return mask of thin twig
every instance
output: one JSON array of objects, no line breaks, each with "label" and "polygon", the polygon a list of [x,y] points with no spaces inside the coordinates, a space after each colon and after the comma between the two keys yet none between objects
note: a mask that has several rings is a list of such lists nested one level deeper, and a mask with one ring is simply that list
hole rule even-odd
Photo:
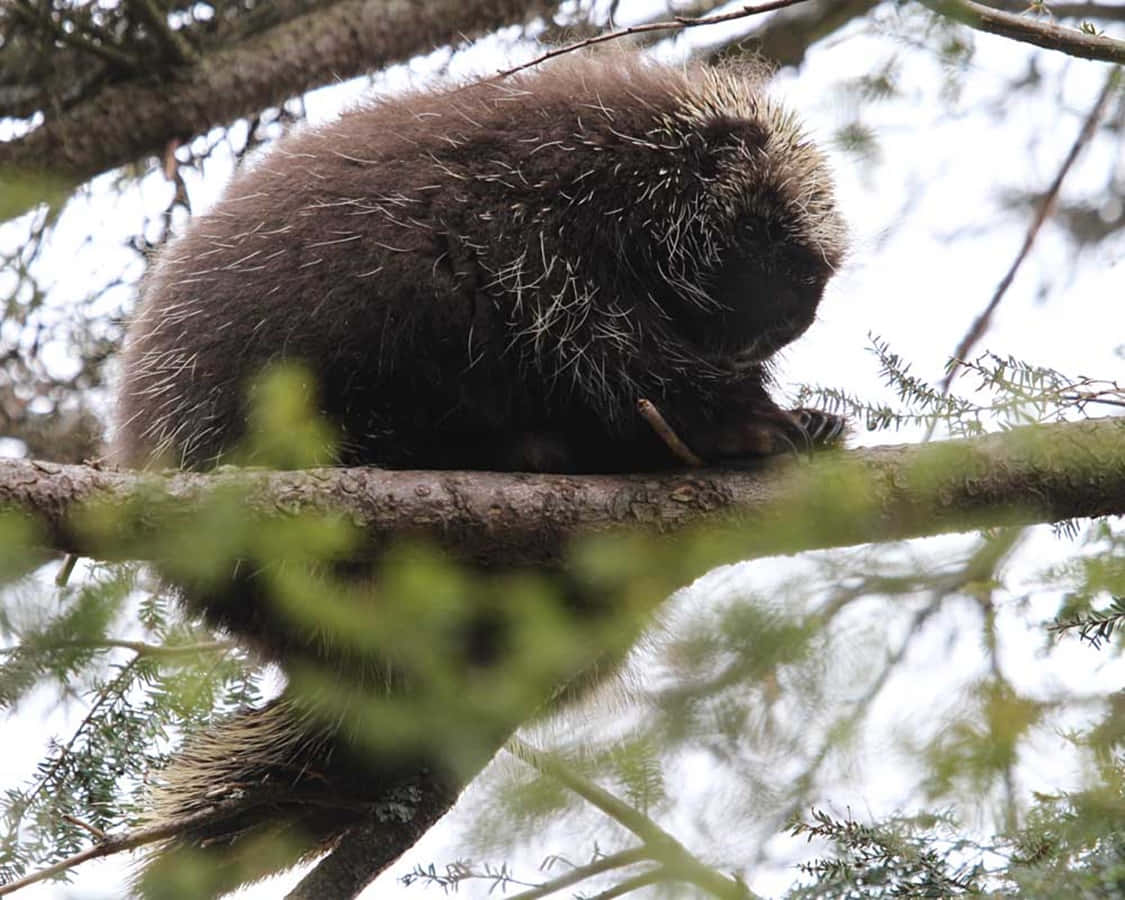
[{"label": "thin twig", "polygon": [[61,814],[62,819],[85,830],[94,836],[97,841],[104,841],[107,837],[107,833],[101,829],[83,820],[68,814]]},{"label": "thin twig", "polygon": [[[1082,411],[1086,405],[1093,403],[1125,408],[1125,400],[1120,400],[1105,396],[1101,393],[1090,393],[1080,392],[1078,393],[1061,395],[1061,399],[1066,402],[1074,404]],[[1109,393],[1119,393],[1118,391],[1108,392]]]},{"label": "thin twig", "polygon": [[769,0],[756,5],[747,4],[736,10],[726,13],[700,17],[676,16],[668,20],[626,27],[606,32],[547,51],[520,65],[499,71],[493,78],[502,79],[525,69],[533,67],[553,58],[588,47],[634,35],[658,31],[677,30],[722,23],[784,8],[805,2],[807,0]]},{"label": "thin twig", "polygon": [[1006,273],[999,283],[987,307],[976,319],[955,350],[951,367],[941,385],[942,392],[947,394],[954,378],[968,356],[969,352],[989,327],[992,316],[1008,289],[1020,267],[1028,255],[1044,222],[1052,211],[1062,184],[1082,150],[1090,141],[1103,114],[1109,99],[1117,87],[1120,79],[1120,69],[1114,69],[1109,75],[1094,105],[1087,116],[1077,136],[1030,224],[1021,249]]},{"label": "thin twig", "polygon": [[691,467],[701,468],[705,465],[704,461],[694,453],[671,427],[655,405],[649,400],[642,398],[637,401],[637,409],[640,414],[677,458]]},{"label": "thin twig", "polygon": [[917,0],[923,5],[940,14],[979,30],[1080,58],[1125,64],[1125,42],[1111,38],[995,9],[970,0]]},{"label": "thin twig", "polygon": [[55,585],[61,588],[67,585],[79,558],[77,554],[71,553],[67,553],[64,558],[63,562],[55,578]]},{"label": "thin twig", "polygon": [[103,686],[98,692],[97,698],[73,733],[70,739],[27,798],[27,806],[45,789],[68,759],[74,746],[103,704],[115,696],[119,699],[132,681],[132,672],[140,658],[139,654],[124,664],[110,683]]},{"label": "thin twig", "polygon": [[1054,2],[1054,0],[990,0],[990,4],[1000,10],[1026,15],[1033,15],[1051,20],[1074,18],[1089,20],[1095,19],[1115,21],[1125,21],[1125,7],[1119,3],[1101,3],[1090,0],[1083,2]]},{"label": "thin twig", "polygon": [[601,893],[593,896],[590,900],[612,900],[653,884],[676,879],[673,874],[660,867],[649,872],[641,873],[614,886]]},{"label": "thin twig", "polygon": [[[36,652],[51,652],[74,649],[125,649],[133,651],[139,657],[171,657],[237,649],[238,645],[231,641],[216,640],[177,645],[159,645],[140,641],[106,638],[94,640],[85,639],[57,641],[41,644],[32,644],[30,649]],[[0,649],[0,655],[11,655],[29,649],[25,644],[13,647]]]},{"label": "thin twig", "polygon": [[537,900],[587,879],[614,869],[622,868],[653,859],[647,847],[641,846],[602,857],[588,864],[575,867],[564,875],[560,876],[529,890],[513,896],[509,900]]}]

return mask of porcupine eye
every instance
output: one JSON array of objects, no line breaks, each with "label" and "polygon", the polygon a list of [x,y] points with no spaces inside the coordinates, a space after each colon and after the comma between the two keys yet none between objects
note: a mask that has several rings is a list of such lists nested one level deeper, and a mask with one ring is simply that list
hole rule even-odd
[{"label": "porcupine eye", "polygon": [[712,318],[707,330],[714,340],[711,346],[721,351],[746,355],[757,361],[763,360],[802,334],[811,324],[831,270],[828,264],[791,236],[782,225],[760,216],[745,216],[735,228],[735,240],[725,253],[709,287],[711,295],[721,308]]}]

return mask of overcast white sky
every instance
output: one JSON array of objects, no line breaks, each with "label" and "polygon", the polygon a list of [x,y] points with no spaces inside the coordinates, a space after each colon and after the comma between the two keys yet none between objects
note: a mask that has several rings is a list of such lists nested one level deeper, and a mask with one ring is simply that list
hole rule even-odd
[{"label": "overcast white sky", "polygon": [[[976,34],[977,51],[956,103],[943,99],[948,83],[942,60],[883,29],[859,21],[813,51],[799,73],[781,72],[773,90],[797,109],[834,156],[841,202],[855,234],[852,258],[828,290],[817,325],[785,354],[781,381],[831,384],[868,397],[884,395],[867,334],[879,334],[924,377],[938,380],[947,359],[1017,253],[1030,217],[1004,208],[1004,190],[1044,190],[1057,170],[1106,76],[1107,68]],[[1057,227],[1048,222],[980,347],[1072,373],[1121,379],[1125,365],[1124,234],[1080,255]],[[911,801],[912,772],[895,766],[894,732],[912,726],[912,708],[927,720],[983,662],[978,646],[958,636],[956,614],[932,625],[877,708],[868,745],[878,763],[835,774],[825,801],[878,815]],[[52,300],[64,316],[67,302],[84,296],[89,279],[111,279],[124,264],[136,269],[136,257],[119,248],[122,239],[136,231],[144,211],[161,207],[170,188],[156,172],[123,194],[96,186],[88,200],[74,201],[63,216],[44,262],[55,282]],[[1073,550],[1043,529],[1035,531],[1016,558],[1004,657],[1015,678],[1045,690],[1095,677],[1102,686],[1122,684],[1122,671],[1075,642],[1046,662],[1036,654],[1037,637],[1025,629],[1019,594],[1034,585],[1039,565]],[[868,105],[862,119],[877,137],[881,163],[869,165],[832,147],[831,137],[853,114],[848,101],[835,86],[842,79],[866,74],[897,57],[903,98]],[[63,733],[82,711],[25,708],[5,725],[0,787],[22,783],[30,776],[48,734]],[[468,805],[451,815],[367,893],[367,897],[437,897],[438,888],[399,888],[393,878],[417,864],[450,862],[462,853],[457,837],[477,815]],[[703,805],[663,823],[704,856],[723,833],[720,805],[709,821],[705,763],[687,758],[678,765],[686,792],[698,792]],[[679,602],[680,607],[767,588],[801,563],[762,561],[717,573]],[[1125,179],[1122,148],[1101,137],[1089,147],[1063,187],[1064,198],[1100,193],[1114,168]],[[113,860],[84,866],[73,888],[51,885],[25,890],[19,897],[119,897],[123,864]],[[1069,779],[1049,742],[1028,752],[1022,774],[1027,786],[1056,788]],[[518,863],[529,877],[545,852],[587,836],[598,815],[591,813],[557,841],[543,840],[532,851],[491,861]],[[321,119],[370,88],[362,82],[316,92],[307,99],[311,117]],[[210,162],[205,181],[189,176],[193,205],[198,212],[214,199],[227,177],[221,157]],[[492,41],[453,69],[487,71],[509,64],[502,42]],[[1047,85],[1037,93],[1010,94],[1010,80],[1025,72],[1033,53]],[[751,888],[768,894],[785,888],[792,871],[768,866],[752,875]],[[968,541],[949,537],[914,543],[910,552],[940,559]],[[419,64],[376,86],[425,77],[426,64]],[[1046,616],[1057,598],[1035,592],[1028,601]],[[857,433],[856,443],[898,442],[903,436]],[[269,883],[244,893],[247,898],[280,896],[280,887]],[[113,291],[103,300],[108,310],[127,301],[127,291]],[[0,229],[0,241],[18,241],[19,228]],[[785,859],[793,848],[778,845],[770,854]],[[889,614],[883,620],[892,629],[902,624]],[[715,39],[700,29],[691,40]],[[636,7],[625,2],[619,20]],[[857,633],[874,621],[855,621]],[[872,615],[887,615],[873,600]],[[62,347],[57,364],[67,365]]]}]

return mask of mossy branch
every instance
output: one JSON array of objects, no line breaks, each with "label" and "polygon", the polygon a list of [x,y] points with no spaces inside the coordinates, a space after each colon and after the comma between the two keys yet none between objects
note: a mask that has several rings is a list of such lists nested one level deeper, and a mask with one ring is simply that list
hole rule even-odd
[{"label": "mossy branch", "polygon": [[152,537],[201,508],[215,490],[239,490],[247,513],[265,518],[334,514],[346,518],[364,535],[358,555],[375,556],[392,540],[406,536],[433,540],[465,559],[503,565],[536,564],[559,560],[571,538],[638,528],[669,536],[698,525],[733,539],[723,552],[740,559],[995,526],[1054,522],[1079,517],[1125,514],[1125,417],[1017,428],[968,440],[880,447],[823,454],[812,460],[778,457],[752,469],[709,469],[647,475],[583,476],[480,472],[396,471],[368,468],[285,471],[224,469],[214,474],[149,474],[27,460],[0,460],[0,506],[34,522],[37,545],[103,559],[153,559]]}]

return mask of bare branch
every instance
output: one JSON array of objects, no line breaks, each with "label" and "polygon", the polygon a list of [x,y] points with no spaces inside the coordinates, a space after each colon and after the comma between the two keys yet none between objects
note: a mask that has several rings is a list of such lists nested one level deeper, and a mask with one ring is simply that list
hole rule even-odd
[{"label": "bare branch", "polygon": [[1095,2],[1050,2],[1050,0],[991,0],[991,5],[998,9],[1021,14],[1035,14],[1051,18],[1118,21],[1125,21],[1125,5]]},{"label": "bare branch", "polygon": [[942,392],[947,394],[953,380],[973,347],[988,329],[993,314],[1013,281],[1016,274],[1031,250],[1042,225],[1052,212],[1061,187],[1067,176],[1084,147],[1090,142],[1103,115],[1108,102],[1120,83],[1120,70],[1114,68],[1109,74],[1099,95],[1087,116],[1076,138],[1042,201],[1034,218],[1030,224],[1019,252],[999,284],[984,311],[979,315],[963,338],[954,352],[950,369],[941,385]]},{"label": "bare branch", "polygon": [[942,15],[979,30],[1080,58],[1125,64],[1125,41],[1115,39],[995,9],[972,0],[918,0],[921,4]]},{"label": "bare branch", "polygon": [[61,818],[69,823],[81,828],[94,836],[97,841],[104,841],[107,837],[107,833],[101,829],[83,820],[68,814],[62,814]]},{"label": "bare branch", "polygon": [[808,0],[768,0],[762,3],[754,5],[747,4],[736,10],[725,13],[699,17],[677,16],[667,20],[636,25],[600,33],[591,37],[549,50],[517,66],[499,71],[494,78],[503,78],[545,62],[553,58],[599,44],[632,36],[660,31],[672,31],[727,22],[803,3]]},{"label": "bare branch", "polygon": [[704,461],[693,452],[667,422],[659,410],[651,401],[641,398],[637,404],[638,412],[653,429],[673,454],[682,462],[691,467],[697,468],[705,466]]}]

